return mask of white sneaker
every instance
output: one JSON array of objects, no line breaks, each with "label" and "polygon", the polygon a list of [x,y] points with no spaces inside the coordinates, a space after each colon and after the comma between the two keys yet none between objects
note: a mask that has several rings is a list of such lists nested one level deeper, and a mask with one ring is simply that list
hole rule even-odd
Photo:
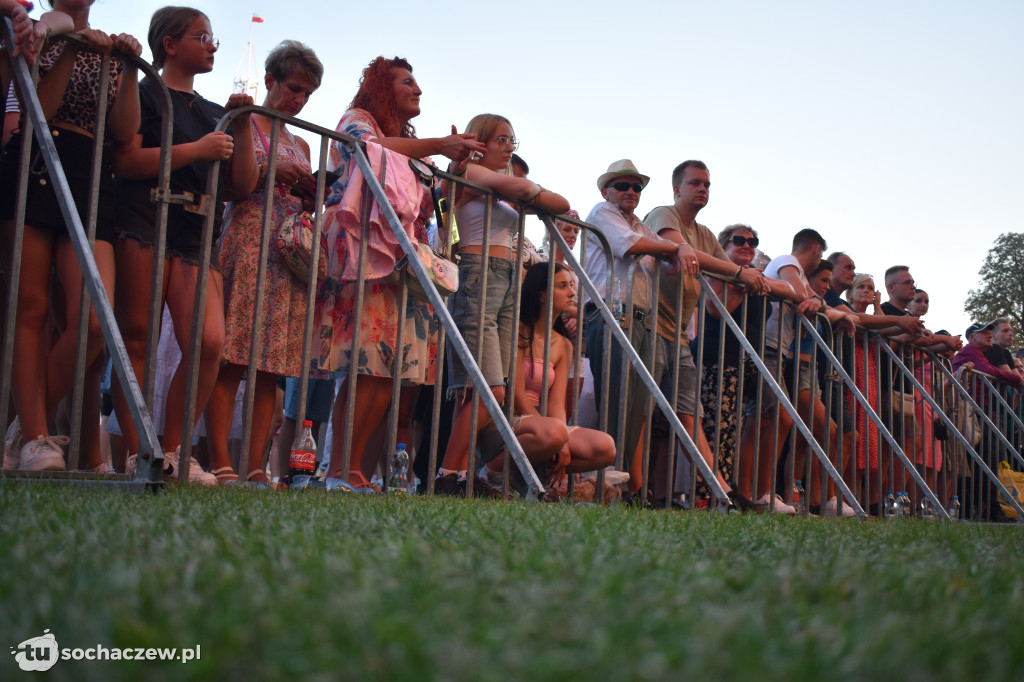
[{"label": "white sneaker", "polygon": [[[822,515],[828,517],[837,517],[838,503],[837,497],[834,496],[826,502]],[[854,517],[856,514],[850,505],[844,504],[842,511],[842,517]]]},{"label": "white sneaker", "polygon": [[19,455],[19,470],[28,471],[62,471],[66,469],[63,447],[70,442],[69,438],[62,436],[38,436],[36,440],[26,443],[21,449]]},{"label": "white sneaker", "polygon": [[[203,469],[193,455],[190,459],[188,482],[206,485],[217,485],[217,477]],[[180,445],[174,452],[164,453],[165,467],[165,472],[164,477],[167,482],[174,482],[178,481],[178,471],[180,456]]]},{"label": "white sneaker", "polygon": [[490,485],[501,490],[504,480],[503,472],[497,471],[492,471],[486,464],[478,471],[478,477]]},{"label": "white sneaker", "polygon": [[765,493],[762,497],[757,500],[755,504],[764,511],[771,511],[772,498],[774,498],[774,513],[788,515],[796,515],[797,511],[795,507],[786,504],[781,496],[777,494],[772,495]]},{"label": "white sneaker", "polygon": [[6,433],[3,458],[3,469],[15,470],[19,468],[20,462],[20,452],[24,444],[23,434],[20,423],[20,418],[16,416],[10,425]]}]

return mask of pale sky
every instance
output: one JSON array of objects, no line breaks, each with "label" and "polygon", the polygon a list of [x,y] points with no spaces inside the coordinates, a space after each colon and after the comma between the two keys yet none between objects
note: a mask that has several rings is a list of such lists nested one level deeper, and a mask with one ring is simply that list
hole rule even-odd
[{"label": "pale sky", "polygon": [[[711,201],[698,219],[716,233],[730,223],[747,222],[760,232],[761,248],[773,256],[788,252],[794,232],[810,226],[822,232],[831,249],[850,252],[860,271],[874,274],[878,287],[887,266],[905,263],[933,303],[925,324],[961,334],[969,323],[962,306],[987,252],[999,233],[1021,231],[1024,137],[1020,121],[1024,102],[1024,2],[857,2],[587,2],[395,2],[371,6],[258,1],[203,4],[221,44],[215,71],[197,78],[195,89],[210,100],[226,101],[248,40],[253,12],[266,19],[253,32],[257,68],[249,75],[262,83],[262,61],[281,39],[300,39],[315,50],[325,66],[324,81],[300,117],[333,130],[356,90],[361,69],[378,54],[408,58],[423,92],[421,115],[413,121],[420,137],[441,136],[483,111],[501,114],[511,119],[534,180],[564,195],[584,217],[600,198],[595,181],[613,160],[629,158],[651,179],[637,213],[671,202],[670,174],[676,164],[691,157],[706,161],[712,173]],[[104,31],[133,33],[145,45],[150,15],[164,2],[99,0],[92,9],[91,25]],[[539,245],[540,227],[536,223],[527,232]]]}]

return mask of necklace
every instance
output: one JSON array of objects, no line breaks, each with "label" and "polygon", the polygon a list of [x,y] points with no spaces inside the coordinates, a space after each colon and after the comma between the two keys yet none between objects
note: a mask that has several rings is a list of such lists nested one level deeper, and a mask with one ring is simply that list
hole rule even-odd
[{"label": "necklace", "polygon": [[191,110],[193,104],[197,101],[199,97],[198,93],[193,93],[190,100],[182,91],[174,90],[188,105]]}]

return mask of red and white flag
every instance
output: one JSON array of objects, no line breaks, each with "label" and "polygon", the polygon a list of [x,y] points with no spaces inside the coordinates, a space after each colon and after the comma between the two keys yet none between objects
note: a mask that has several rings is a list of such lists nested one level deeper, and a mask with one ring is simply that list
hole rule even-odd
[{"label": "red and white flag", "polygon": [[253,14],[252,18],[252,22],[255,23],[264,23],[265,21],[263,17],[257,14]]}]

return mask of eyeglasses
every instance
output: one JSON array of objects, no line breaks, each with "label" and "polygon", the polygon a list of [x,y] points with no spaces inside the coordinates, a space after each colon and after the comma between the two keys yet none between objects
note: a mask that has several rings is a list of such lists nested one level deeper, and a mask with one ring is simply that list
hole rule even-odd
[{"label": "eyeglasses", "polygon": [[744,237],[737,235],[733,235],[731,238],[731,243],[737,247],[741,247],[746,244],[755,249],[759,244],[759,238],[755,237]]},{"label": "eyeglasses", "polygon": [[643,185],[639,183],[631,183],[623,181],[613,182],[606,186],[621,192],[624,192],[631,189],[636,193],[641,193],[643,189]]},{"label": "eyeglasses", "polygon": [[191,38],[198,39],[204,49],[211,49],[215,50],[219,48],[220,42],[219,40],[208,34],[205,33],[200,35],[185,36]]},{"label": "eyeglasses", "polygon": [[903,280],[894,284],[898,285],[906,285],[915,286],[915,280],[911,279],[906,279],[908,280]]},{"label": "eyeglasses", "polygon": [[519,141],[515,138],[506,136],[498,136],[495,140],[500,147],[504,147],[508,145],[511,145],[514,151],[518,149],[519,145]]}]

